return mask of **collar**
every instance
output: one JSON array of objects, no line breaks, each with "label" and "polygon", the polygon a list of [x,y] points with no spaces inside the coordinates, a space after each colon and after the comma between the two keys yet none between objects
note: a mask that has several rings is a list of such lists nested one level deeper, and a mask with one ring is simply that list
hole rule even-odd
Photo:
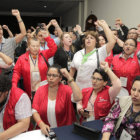
[{"label": "collar", "polygon": [[2,35],[2,43],[3,45],[6,41],[6,40]]},{"label": "collar", "polygon": [[[134,57],[134,53],[131,54],[131,56],[130,54],[128,58],[133,58]],[[123,58],[123,53],[121,53],[119,57],[119,58]]]}]

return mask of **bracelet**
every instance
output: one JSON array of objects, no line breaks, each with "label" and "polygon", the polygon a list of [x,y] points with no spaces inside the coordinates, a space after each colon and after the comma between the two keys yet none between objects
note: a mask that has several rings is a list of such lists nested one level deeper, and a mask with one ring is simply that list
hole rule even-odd
[{"label": "bracelet", "polygon": [[69,84],[74,81],[73,77],[72,79],[68,81]]},{"label": "bracelet", "polygon": [[38,127],[39,125],[42,121],[43,120],[39,120],[37,123]]},{"label": "bracelet", "polygon": [[17,22],[20,23],[24,21],[22,19]]}]

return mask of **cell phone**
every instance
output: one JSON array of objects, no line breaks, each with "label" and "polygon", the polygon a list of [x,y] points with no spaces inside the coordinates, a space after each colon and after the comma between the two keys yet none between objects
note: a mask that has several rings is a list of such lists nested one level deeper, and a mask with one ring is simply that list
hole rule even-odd
[{"label": "cell phone", "polygon": [[84,109],[84,112],[89,114],[89,111],[88,111]]},{"label": "cell phone", "polygon": [[51,129],[49,132],[49,138],[52,140],[54,138],[56,138],[56,136],[55,132]]}]

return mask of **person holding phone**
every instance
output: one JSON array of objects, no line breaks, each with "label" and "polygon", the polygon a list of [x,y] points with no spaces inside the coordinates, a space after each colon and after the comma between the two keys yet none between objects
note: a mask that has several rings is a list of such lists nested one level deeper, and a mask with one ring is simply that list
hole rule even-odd
[{"label": "person holding phone", "polygon": [[[107,62],[101,62],[100,66],[102,67],[100,68],[95,70],[92,75],[91,80],[92,78],[92,87],[86,88],[82,90],[82,94],[83,96],[82,100],[77,104],[77,108],[79,113],[81,117],[81,121],[84,119],[86,121],[97,119],[101,119],[108,115],[110,109],[113,103],[115,98],[119,92],[121,88],[121,83],[118,77],[113,73],[109,67]],[[107,86],[108,78],[108,77],[110,78],[112,85],[111,87]]]},{"label": "person holding phone", "polygon": [[[74,80],[65,68],[61,69],[62,68],[58,65],[54,65],[48,68],[47,76],[48,84],[40,87],[39,88],[36,93],[34,97],[32,108],[33,108],[33,117],[36,122],[38,126],[41,130],[43,134],[48,135],[48,131],[50,130],[50,127],[58,127],[66,125],[70,125],[77,120],[76,119],[74,108],[72,102],[77,102],[81,100],[82,98],[82,94],[80,89],[74,81]],[[62,75],[66,77],[68,81],[69,85],[65,85],[61,83]]]}]

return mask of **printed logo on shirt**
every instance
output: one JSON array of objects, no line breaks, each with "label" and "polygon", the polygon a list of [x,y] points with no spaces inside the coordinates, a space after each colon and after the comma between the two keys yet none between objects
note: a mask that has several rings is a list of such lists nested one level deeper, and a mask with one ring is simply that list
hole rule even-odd
[{"label": "printed logo on shirt", "polygon": [[101,98],[103,97],[99,97],[99,101],[97,102],[107,102],[109,100],[105,99]]}]

